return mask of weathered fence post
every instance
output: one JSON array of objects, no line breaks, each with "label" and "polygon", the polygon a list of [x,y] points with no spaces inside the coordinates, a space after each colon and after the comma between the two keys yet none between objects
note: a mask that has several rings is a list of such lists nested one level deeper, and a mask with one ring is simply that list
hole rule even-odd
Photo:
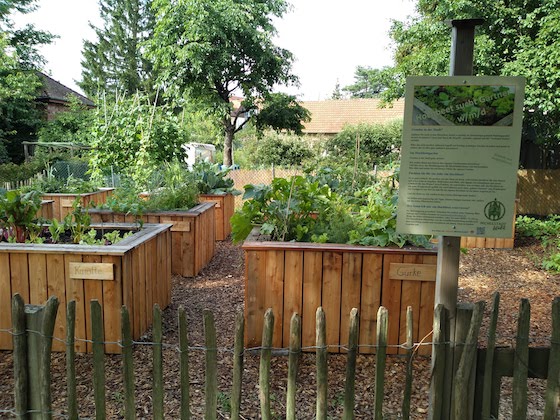
[{"label": "weathered fence post", "polygon": [[376,356],[375,379],[374,415],[375,420],[383,420],[383,409],[384,386],[385,371],[387,348],[388,326],[388,311],[384,306],[380,306],[377,315],[377,347]]},{"label": "weathered fence post", "polygon": [[476,363],[478,336],[481,324],[485,306],[484,302],[477,302],[472,313],[470,324],[456,372],[454,388],[454,416],[455,420],[459,420],[472,419],[473,414],[474,390],[473,386],[475,377],[473,370]]},{"label": "weathered fence post", "polygon": [[125,419],[132,420],[136,418],[136,412],[134,392],[135,387],[134,382],[134,366],[133,359],[132,336],[130,322],[130,315],[127,306],[121,306],[121,319],[122,339],[121,343],[122,347],[123,373],[124,403]]},{"label": "weathered fence post", "polygon": [[52,418],[51,383],[51,356],[54,327],[57,313],[59,302],[55,296],[50,296],[47,301],[44,308],[44,312],[41,327],[40,342],[41,340],[40,353],[40,384],[41,390],[40,395],[42,419],[46,420]]},{"label": "weathered fence post", "polygon": [[21,419],[27,418],[27,414],[29,406],[28,389],[29,384],[28,380],[27,365],[27,341],[25,315],[25,306],[22,297],[18,294],[14,294],[12,301],[12,319],[13,341],[14,386],[14,395],[16,418]]},{"label": "weathered fence post", "polygon": [[544,420],[551,420],[556,418],[559,400],[560,386],[560,301],[560,297],[556,297],[553,302],[552,307],[552,331],[549,361],[548,366],[548,375],[545,402]]},{"label": "weathered fence post", "polygon": [[93,366],[93,380],[96,420],[102,420],[106,419],[105,377],[104,354],[103,331],[103,324],[101,308],[100,304],[98,300],[91,300],[90,305],[91,310],[92,332]]},{"label": "weathered fence post", "polygon": [[295,400],[296,392],[296,384],[298,364],[301,351],[301,318],[297,313],[293,313],[290,325],[290,339],[289,350],[288,373],[287,392],[286,401],[286,420],[296,420],[296,404]]},{"label": "weathered fence post", "polygon": [[153,308],[153,388],[153,418],[156,420],[163,420],[164,416],[164,401],[163,378],[163,353],[162,330],[162,317],[159,305],[156,303]]},{"label": "weathered fence post", "polygon": [[262,337],[262,345],[259,369],[259,394],[261,413],[261,418],[264,420],[271,420],[270,393],[270,365],[271,361],[272,345],[274,322],[274,317],[272,309],[268,308],[264,315],[264,321]]},{"label": "weathered fence post", "polygon": [[40,355],[41,339],[40,334],[44,310],[44,306],[34,305],[25,305],[25,328],[27,336],[27,359],[28,391],[28,402],[29,418],[34,419],[41,419],[41,401],[40,397],[41,391],[40,368]]},{"label": "weathered fence post", "polygon": [[346,420],[352,420],[354,417],[355,389],[355,381],[356,361],[358,349],[359,319],[357,308],[353,308],[350,313],[349,330],[348,347],[346,371],[345,388],[344,396],[343,419]]},{"label": "weathered fence post", "polygon": [[215,323],[213,313],[208,310],[203,310],[203,322],[205,335],[206,357],[205,388],[205,420],[216,420],[217,416],[217,347]]},{"label": "weathered fence post", "polygon": [[185,308],[180,305],[178,312],[179,338],[180,366],[181,401],[181,406],[180,410],[181,414],[181,420],[190,420],[191,416],[190,411],[190,388],[189,367],[188,342],[186,316]]},{"label": "weathered fence post", "polygon": [[413,367],[412,365],[414,352],[413,329],[413,308],[408,305],[406,315],[407,318],[406,323],[406,369],[405,388],[403,393],[402,414],[402,420],[409,420],[410,414],[410,402],[412,391]]},{"label": "weathered fence post", "polygon": [[242,391],[242,377],[244,361],[244,316],[243,312],[238,312],[236,316],[235,339],[234,344],[233,367],[232,389],[230,402],[231,410],[231,420],[239,420],[240,416],[240,411]]},{"label": "weathered fence post", "polygon": [[328,376],[327,355],[326,332],[326,320],[325,313],[322,307],[318,307],[316,313],[316,368],[317,372],[316,376],[317,386],[316,419],[319,420],[327,420],[327,390]]},{"label": "weathered fence post", "polygon": [[79,416],[78,415],[77,390],[75,358],[75,332],[76,310],[76,300],[72,300],[67,304],[66,321],[66,370],[67,392],[67,402],[68,418],[71,420],[77,420]]},{"label": "weathered fence post", "polygon": [[493,301],[489,326],[487,343],[486,356],[484,370],[481,416],[483,420],[486,420],[490,419],[492,395],[492,376],[494,360],[494,354],[496,339],[496,333],[499,310],[499,306],[500,296],[498,292],[495,292],[493,296]]},{"label": "weathered fence post", "polygon": [[517,420],[522,420],[526,419],[527,413],[527,393],[528,387],[527,383],[528,373],[529,351],[528,345],[530,320],[530,304],[528,299],[521,299],[518,321],[517,337],[516,341],[515,356],[513,364],[512,401],[512,410],[513,418]]},{"label": "weathered fence post", "polygon": [[430,401],[429,420],[438,420],[447,418],[442,414],[443,408],[443,390],[445,385],[444,380],[447,351],[447,346],[445,334],[447,319],[447,312],[445,308],[442,304],[438,304],[435,309],[434,314],[433,339],[433,348],[430,391]]},{"label": "weathered fence post", "polygon": [[58,306],[58,299],[52,295],[47,301],[45,306],[33,305],[26,305],[19,294],[14,294],[12,302],[13,352],[14,366],[14,397],[16,418],[47,419],[52,419],[51,388],[51,376],[50,372],[52,343],[54,327]]},{"label": "weathered fence post", "polygon": [[[453,339],[451,340],[454,344],[453,355],[453,371],[454,379],[452,385],[452,390],[451,413],[450,418],[454,418],[456,394],[455,390],[456,382],[455,378],[462,355],[466,345],[467,337],[471,324],[473,314],[474,306],[472,303],[459,303],[456,308],[455,325],[455,334]],[[468,394],[463,394],[462,397],[466,399]]]}]

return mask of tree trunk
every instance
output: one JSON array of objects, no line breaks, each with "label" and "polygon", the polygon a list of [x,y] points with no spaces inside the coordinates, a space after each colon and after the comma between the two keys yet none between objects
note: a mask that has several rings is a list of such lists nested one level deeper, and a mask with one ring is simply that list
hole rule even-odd
[{"label": "tree trunk", "polygon": [[225,127],[225,134],[223,154],[223,164],[229,168],[233,163],[233,148],[232,146],[234,137],[235,127],[231,124]]}]

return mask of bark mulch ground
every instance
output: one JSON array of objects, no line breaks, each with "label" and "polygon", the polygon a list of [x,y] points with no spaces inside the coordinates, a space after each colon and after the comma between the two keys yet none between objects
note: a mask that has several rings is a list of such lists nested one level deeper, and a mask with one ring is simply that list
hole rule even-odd
[{"label": "bark mulch ground", "polygon": [[[244,268],[242,248],[227,241],[217,244],[217,253],[211,262],[198,276],[191,278],[174,277],[172,305],[164,311],[164,342],[168,344],[164,349],[165,401],[166,419],[179,418],[180,384],[177,345],[177,309],[183,305],[187,314],[190,346],[204,347],[202,311],[209,308],[214,313],[218,335],[218,384],[220,392],[218,398],[218,418],[228,418],[229,401],[228,396],[231,384],[233,338],[236,313],[243,310],[244,290],[243,276]],[[547,273],[536,266],[541,251],[538,243],[517,243],[513,250],[471,250],[461,257],[459,300],[465,302],[486,301],[488,314],[492,295],[496,290],[501,293],[500,318],[498,328],[498,345],[513,346],[520,298],[525,297],[531,301],[531,345],[548,345],[551,329],[551,304],[554,297],[560,295],[560,276]],[[136,382],[137,418],[152,418],[152,350],[149,331],[143,339],[146,345],[138,344],[134,352]],[[360,419],[373,419],[373,390],[375,366],[374,356],[360,355],[357,362],[355,418]],[[393,356],[387,359],[384,410],[387,419],[400,419],[405,363],[401,357]],[[315,362],[313,354],[304,354],[301,359],[298,380],[297,419],[313,419],[315,406]],[[242,415],[244,419],[258,419],[260,415],[258,396],[258,376],[259,354],[247,353],[245,357]],[[123,395],[120,355],[107,355],[106,360],[107,406],[108,418],[117,419],[123,416]],[[412,419],[423,419],[427,417],[430,362],[428,357],[416,357],[414,364],[414,377],[412,401]],[[329,359],[329,418],[340,418],[342,413],[345,370],[345,354],[330,354]],[[204,403],[204,352],[196,349],[189,353],[191,377],[190,384],[193,418],[202,420]],[[77,359],[78,391],[81,417],[94,417],[93,391],[91,379],[92,355],[79,355]],[[282,418],[285,407],[287,356],[277,355],[272,357],[271,390],[274,418]],[[52,354],[54,413],[65,414],[66,392],[64,354]],[[12,352],[0,352],[0,410],[13,408]],[[529,418],[535,418],[543,409],[544,381],[531,380],[529,386]],[[500,418],[511,418],[511,385],[506,379],[503,386]],[[484,345],[486,327],[484,323],[480,344]],[[13,418],[12,414],[0,412],[0,418]]]}]

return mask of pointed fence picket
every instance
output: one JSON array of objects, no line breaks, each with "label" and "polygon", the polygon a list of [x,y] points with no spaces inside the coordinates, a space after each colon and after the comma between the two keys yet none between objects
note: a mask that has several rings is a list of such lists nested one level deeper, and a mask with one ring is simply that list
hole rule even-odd
[{"label": "pointed fence picket", "polygon": [[[559,401],[560,343],[560,297],[554,300],[552,309],[553,329],[550,348],[528,348],[530,306],[527,300],[521,300],[516,348],[510,349],[495,348],[499,297],[497,293],[493,299],[488,334],[488,348],[476,349],[485,303],[476,302],[470,315],[466,317],[462,328],[466,333],[460,357],[457,363],[451,414],[443,413],[442,393],[446,348],[451,343],[445,338],[446,310],[439,304],[435,310],[433,342],[434,354],[430,395],[430,419],[494,419],[498,417],[501,377],[513,376],[513,412],[516,419],[527,419],[527,377],[548,378],[544,419],[555,419]],[[20,295],[13,297],[12,316],[14,387],[14,408],[0,411],[18,418],[52,418],[59,415],[69,419],[78,419],[79,407],[77,398],[73,326],[75,314],[75,302],[69,302],[66,312],[68,329],[66,345],[67,405],[65,413],[53,413],[51,399],[50,355],[54,324],[59,301],[54,297],[49,298],[44,307],[25,305]],[[92,369],[96,419],[105,419],[107,415],[102,310],[98,300],[91,302],[93,363]],[[218,352],[214,317],[211,311],[204,311],[203,318],[205,337],[205,419],[216,419],[218,390],[217,377]],[[123,306],[121,314],[121,332],[123,392],[123,415],[125,419],[136,419],[135,383],[132,336],[128,309]],[[316,312],[316,419],[327,419],[328,360],[325,313],[320,306]],[[385,363],[387,355],[388,315],[386,308],[380,306],[377,316],[377,344],[375,350],[375,358],[373,420],[382,420],[385,389]],[[264,317],[259,372],[259,396],[262,419],[271,419],[270,371],[273,348],[274,314],[270,308]],[[153,348],[152,407],[154,419],[163,419],[166,414],[164,404],[162,318],[159,305],[153,307]],[[348,319],[348,344],[344,348],[347,360],[342,419],[354,419],[356,360],[358,351],[359,313],[353,308]],[[285,418],[289,420],[298,418],[295,401],[299,359],[301,355],[301,317],[294,313],[291,320],[285,412]],[[231,408],[230,419],[241,420],[244,354],[250,349],[243,349],[244,319],[242,314],[237,314],[233,355],[233,379],[230,398]],[[189,348],[185,310],[181,307],[178,311],[179,340],[178,347],[181,391],[180,419],[192,419],[189,379]],[[413,310],[408,307],[405,352],[406,364],[401,419],[409,419],[411,414],[412,361],[416,344],[412,342]]]}]

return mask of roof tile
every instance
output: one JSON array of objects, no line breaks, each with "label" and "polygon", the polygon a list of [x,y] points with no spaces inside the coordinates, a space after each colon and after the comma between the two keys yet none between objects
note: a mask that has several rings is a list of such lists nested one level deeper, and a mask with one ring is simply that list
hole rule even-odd
[{"label": "roof tile", "polygon": [[353,125],[362,123],[373,124],[382,124],[399,118],[403,118],[404,114],[404,100],[396,100],[391,105],[380,109],[381,99],[345,99],[343,100],[305,101],[300,104],[311,112],[311,121],[304,124],[303,132],[307,134],[335,134],[340,132],[345,125]]}]

